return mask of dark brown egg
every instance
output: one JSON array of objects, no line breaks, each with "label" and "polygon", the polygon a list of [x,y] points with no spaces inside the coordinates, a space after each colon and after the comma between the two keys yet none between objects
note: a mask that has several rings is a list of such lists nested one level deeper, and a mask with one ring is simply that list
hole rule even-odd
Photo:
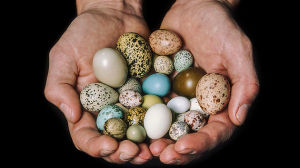
[{"label": "dark brown egg", "polygon": [[205,71],[199,68],[198,68],[191,67],[187,69],[182,71],[178,74],[176,76],[174,79],[173,84],[173,89],[175,93],[181,96],[192,98],[196,96],[196,87],[199,80],[205,75]]}]

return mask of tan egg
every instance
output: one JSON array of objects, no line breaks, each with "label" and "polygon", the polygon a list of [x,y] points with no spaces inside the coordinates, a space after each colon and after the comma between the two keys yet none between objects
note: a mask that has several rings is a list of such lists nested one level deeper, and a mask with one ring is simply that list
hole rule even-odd
[{"label": "tan egg", "polygon": [[168,30],[160,29],[161,30],[157,30],[152,33],[149,38],[149,42],[153,52],[154,52],[159,55],[170,55],[175,53],[178,51],[179,51],[182,46],[182,41],[178,35],[174,32]]},{"label": "tan egg", "polygon": [[158,56],[154,61],[154,68],[156,72],[161,73],[168,75],[172,73],[174,68],[173,63],[173,62],[169,57],[165,56]]},{"label": "tan egg", "polygon": [[202,110],[209,114],[215,114],[218,112],[223,110],[227,105],[229,101],[230,97],[230,84],[227,78],[224,76],[220,74],[214,73],[211,73],[204,75],[199,81],[196,88],[196,97]]}]

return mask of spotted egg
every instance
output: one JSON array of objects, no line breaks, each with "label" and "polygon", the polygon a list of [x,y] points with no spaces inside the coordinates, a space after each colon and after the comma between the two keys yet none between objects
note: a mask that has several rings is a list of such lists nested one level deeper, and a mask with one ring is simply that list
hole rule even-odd
[{"label": "spotted egg", "polygon": [[183,136],[189,133],[190,132],[190,128],[189,127],[185,122],[177,121],[173,123],[170,128],[169,133],[170,138],[176,141]]},{"label": "spotted egg", "polygon": [[133,107],[132,109],[131,107],[126,115],[126,120],[129,126],[133,125],[134,124],[138,124],[143,125],[144,123],[144,118],[146,113],[146,109],[145,109],[141,107]]},{"label": "spotted egg", "polygon": [[205,125],[207,121],[205,116],[199,112],[194,110],[193,110],[186,112],[184,116],[184,120],[190,127],[193,131],[197,131]]},{"label": "spotted egg", "polygon": [[124,138],[126,134],[127,126],[125,122],[122,119],[118,118],[112,118],[108,120],[107,120],[104,125],[104,129],[103,132],[104,134],[120,140]]},{"label": "spotted egg", "polygon": [[132,90],[126,90],[122,92],[119,97],[119,102],[123,105],[128,108],[135,107],[141,105],[143,101],[143,98],[140,93]]},{"label": "spotted egg", "polygon": [[120,93],[126,90],[131,90],[136,91],[140,93],[142,93],[142,88],[140,83],[137,79],[133,78],[129,78],[125,83],[125,84],[121,86],[118,90],[119,94]]},{"label": "spotted egg", "polygon": [[126,59],[127,62],[129,67],[129,72],[132,77],[141,78],[143,77],[150,71],[152,63],[152,52],[150,47],[147,41],[140,35],[136,33],[131,32],[127,32],[120,36],[117,42],[117,50],[119,50]]},{"label": "spotted egg", "polygon": [[104,129],[104,125],[106,121],[112,118],[123,118],[124,116],[124,114],[122,110],[119,106],[115,105],[108,105],[104,107],[100,112],[97,117],[96,122],[97,127],[99,130],[103,130]]},{"label": "spotted egg", "polygon": [[151,34],[149,38],[149,42],[151,47],[153,51],[154,52],[159,55],[170,55],[176,53],[182,46],[182,41],[180,37],[174,32],[169,30],[160,29],[153,32]]},{"label": "spotted egg", "polygon": [[191,53],[189,51],[185,50],[179,50],[181,51],[177,52],[174,58],[174,66],[177,72],[181,72],[181,71],[186,69],[190,67],[193,63],[193,57]]},{"label": "spotted egg", "polygon": [[173,62],[169,57],[165,56],[159,56],[154,59],[154,68],[156,72],[161,73],[168,75],[172,73],[174,68],[173,63]]},{"label": "spotted egg", "polygon": [[115,90],[108,86],[102,83],[91,83],[84,87],[80,94],[80,101],[84,109],[91,112],[96,115],[107,105],[116,103],[118,101],[118,97],[119,95]]}]

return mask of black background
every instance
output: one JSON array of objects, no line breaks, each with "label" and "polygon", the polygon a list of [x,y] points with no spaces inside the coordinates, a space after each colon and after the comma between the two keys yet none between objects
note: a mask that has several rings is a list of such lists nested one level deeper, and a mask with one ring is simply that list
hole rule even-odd
[{"label": "black background", "polygon": [[[23,97],[21,105],[14,104],[10,109],[18,109],[13,111],[14,119],[20,112],[27,117],[18,122],[12,121],[17,128],[10,132],[9,138],[11,134],[18,138],[11,138],[7,140],[13,143],[7,156],[14,159],[11,163],[17,163],[42,166],[58,166],[62,165],[92,167],[151,167],[155,166],[166,167],[173,167],[161,164],[157,158],[141,166],[135,166],[131,164],[117,165],[108,163],[101,159],[93,158],[75,149],[69,134],[65,119],[60,111],[46,100],[43,93],[48,69],[48,54],[51,48],[56,42],[76,16],[75,0],[52,0],[27,3],[18,16],[10,19],[7,25],[14,23],[17,31],[24,30],[20,33],[26,36],[13,37],[13,45],[26,46],[24,50],[10,50],[16,53],[19,62],[23,67],[15,71],[20,73],[15,83],[22,92]],[[291,154],[290,151],[297,151],[293,143],[294,139],[293,123],[286,124],[285,121],[293,117],[294,110],[290,109],[282,103],[291,97],[282,97],[282,92],[290,92],[282,88],[285,80],[294,81],[284,70],[294,67],[284,65],[285,60],[293,62],[293,58],[287,49],[282,46],[291,42],[285,38],[290,29],[286,29],[294,20],[285,15],[293,5],[279,3],[275,1],[269,2],[257,0],[243,0],[233,13],[234,17],[253,43],[255,60],[261,87],[259,95],[251,108],[245,124],[237,129],[230,141],[218,148],[211,154],[186,166],[212,167],[219,166],[233,167],[254,166],[288,165],[295,161],[296,155]],[[172,0],[159,1],[144,0],[144,16],[152,31],[158,28],[164,14],[172,4]],[[16,80],[12,74],[7,79]]]}]

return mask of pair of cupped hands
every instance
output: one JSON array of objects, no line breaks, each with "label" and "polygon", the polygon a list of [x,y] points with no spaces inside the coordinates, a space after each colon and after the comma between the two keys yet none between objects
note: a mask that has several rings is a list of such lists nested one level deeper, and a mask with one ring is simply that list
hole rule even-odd
[{"label": "pair of cupped hands", "polygon": [[195,133],[185,135],[176,142],[169,139],[163,138],[151,141],[150,145],[145,143],[136,144],[128,140],[118,141],[108,136],[100,134],[96,127],[95,118],[92,114],[81,109],[79,94],[85,85],[97,81],[93,73],[92,60],[96,50],[107,47],[114,47],[120,35],[126,32],[135,32],[143,36],[147,39],[150,33],[142,14],[142,0],[77,0],[78,15],[51,50],[49,56],[49,70],[45,90],[45,97],[63,112],[67,120],[70,134],[76,148],[94,157],[102,158],[109,162],[118,164],[128,162],[135,164],[142,164],[150,160],[155,156],[160,157],[161,162],[168,164],[185,164],[190,162],[230,138],[235,128],[244,122],[248,109],[258,93],[259,85],[253,62],[251,42],[239,27],[230,15],[230,8],[234,6],[235,1],[205,0],[177,0],[166,14],[161,24],[161,29],[171,30],[179,34],[184,42],[184,48],[189,50],[193,54],[196,67],[201,67],[208,73],[215,72],[223,74],[230,78],[232,85],[231,96],[228,108],[216,115],[210,116],[207,125]]}]

